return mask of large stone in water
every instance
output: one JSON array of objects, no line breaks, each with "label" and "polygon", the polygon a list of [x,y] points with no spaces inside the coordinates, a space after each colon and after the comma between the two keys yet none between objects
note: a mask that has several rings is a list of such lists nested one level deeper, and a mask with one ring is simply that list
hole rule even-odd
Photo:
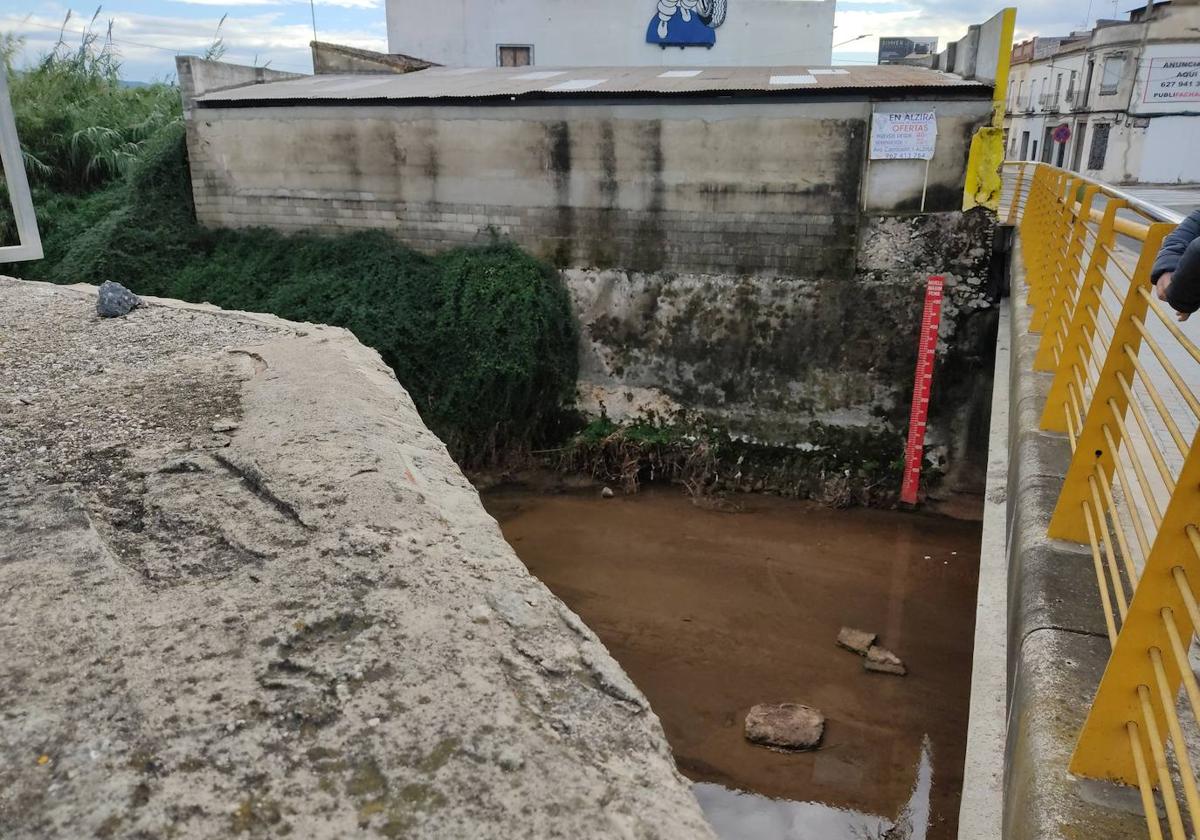
[{"label": "large stone in water", "polygon": [[839,631],[836,641],[839,646],[863,656],[867,655],[868,651],[878,638],[877,634],[849,627],[842,627]]},{"label": "large stone in water", "polygon": [[867,653],[864,665],[865,670],[904,676],[907,672],[906,667],[900,658],[888,649],[872,644]]},{"label": "large stone in water", "polygon": [[108,318],[124,316],[134,309],[144,304],[142,300],[121,284],[106,280],[99,288],[96,308],[99,316]]},{"label": "large stone in water", "polygon": [[745,719],[745,736],[749,741],[777,749],[790,750],[805,750],[817,747],[823,736],[825,717],[820,711],[806,705],[793,703],[759,704],[751,708]]}]

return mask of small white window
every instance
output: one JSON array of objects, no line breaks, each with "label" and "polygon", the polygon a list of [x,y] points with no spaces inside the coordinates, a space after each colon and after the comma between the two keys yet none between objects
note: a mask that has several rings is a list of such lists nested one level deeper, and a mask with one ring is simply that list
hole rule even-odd
[{"label": "small white window", "polygon": [[1105,57],[1102,67],[1102,76],[1100,86],[1100,94],[1109,95],[1117,93],[1124,73],[1126,57],[1122,52]]}]

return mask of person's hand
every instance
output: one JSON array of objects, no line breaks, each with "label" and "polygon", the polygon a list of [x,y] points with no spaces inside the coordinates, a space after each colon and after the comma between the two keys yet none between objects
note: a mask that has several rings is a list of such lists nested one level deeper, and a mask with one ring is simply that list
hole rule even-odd
[{"label": "person's hand", "polygon": [[1159,300],[1163,301],[1167,301],[1167,293],[1173,277],[1172,272],[1164,272],[1158,279],[1155,284],[1156,293]]},{"label": "person's hand", "polygon": [[[1167,294],[1172,282],[1173,276],[1171,272],[1166,272],[1160,276],[1158,280],[1155,284],[1156,294],[1160,301],[1167,301]],[[1175,318],[1181,322],[1187,321],[1190,317],[1190,313],[1181,312],[1174,310]]]}]

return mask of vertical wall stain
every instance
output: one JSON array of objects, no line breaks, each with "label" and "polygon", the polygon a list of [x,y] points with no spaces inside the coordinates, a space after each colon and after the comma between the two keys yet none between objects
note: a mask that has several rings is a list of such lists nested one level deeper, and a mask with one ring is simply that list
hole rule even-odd
[{"label": "vertical wall stain", "polygon": [[546,139],[548,151],[547,166],[554,185],[556,207],[553,223],[553,244],[548,255],[552,263],[559,267],[565,267],[571,264],[574,248],[574,211],[570,199],[570,181],[572,164],[570,124],[565,121],[555,121],[546,124]]},{"label": "vertical wall stain", "polygon": [[615,131],[612,119],[598,123],[598,158],[600,170],[597,174],[597,187],[599,194],[599,206],[595,211],[587,242],[588,260],[594,267],[608,268],[618,264],[618,249],[616,231],[618,188]]},{"label": "vertical wall stain", "polygon": [[648,196],[643,218],[635,232],[631,268],[642,271],[659,271],[665,266],[667,242],[663,234],[662,215],[664,207],[665,183],[663,175],[665,167],[662,143],[662,120],[652,120],[639,125],[640,145],[645,151],[645,175],[648,181]]}]

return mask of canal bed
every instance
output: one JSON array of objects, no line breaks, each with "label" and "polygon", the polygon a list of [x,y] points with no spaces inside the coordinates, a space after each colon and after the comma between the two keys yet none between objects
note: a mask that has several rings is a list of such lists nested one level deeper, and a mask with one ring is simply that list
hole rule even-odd
[{"label": "canal bed", "polygon": [[[796,802],[814,802],[897,821],[913,794],[924,738],[928,736],[933,768],[928,840],[952,839],[957,818],[967,720],[980,523],[918,513],[869,510],[831,510],[811,503],[757,495],[737,497],[737,512],[694,504],[676,488],[650,488],[636,495],[604,499],[594,492],[551,495],[503,487],[484,494],[485,504],[524,563],[589,624],[646,695],[663,724],[681,771],[693,780]],[[741,731],[748,708],[761,702],[800,702],[819,708],[828,718],[823,744],[814,752],[784,754],[747,743]],[[833,643],[842,624],[873,631],[908,664],[908,677],[865,673],[860,658]]]}]

